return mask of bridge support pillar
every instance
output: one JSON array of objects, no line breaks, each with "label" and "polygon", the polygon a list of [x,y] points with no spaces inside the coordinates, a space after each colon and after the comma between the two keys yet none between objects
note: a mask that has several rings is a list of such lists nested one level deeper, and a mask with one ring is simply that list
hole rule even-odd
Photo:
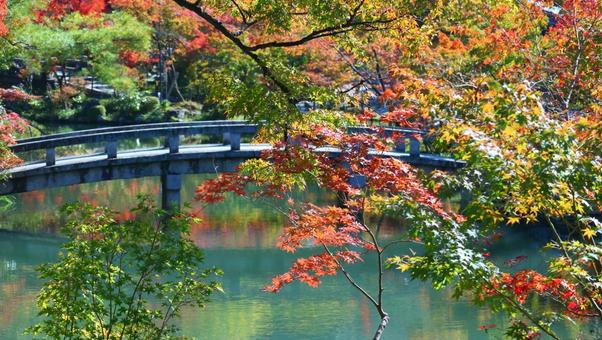
[{"label": "bridge support pillar", "polygon": [[165,174],[161,176],[161,183],[162,187],[161,191],[162,197],[162,209],[170,211],[179,209],[181,201],[181,193],[182,175],[178,174]]}]

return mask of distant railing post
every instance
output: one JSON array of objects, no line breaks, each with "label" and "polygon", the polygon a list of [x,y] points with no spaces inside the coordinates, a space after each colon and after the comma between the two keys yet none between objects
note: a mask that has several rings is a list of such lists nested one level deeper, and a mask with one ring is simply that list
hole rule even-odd
[{"label": "distant railing post", "polygon": [[166,137],[165,144],[166,147],[169,148],[169,153],[178,153],[179,151],[179,135],[171,135]]},{"label": "distant railing post", "polygon": [[227,132],[223,134],[223,137],[224,145],[229,145],[231,146],[231,150],[240,150],[241,133],[235,133]]},{"label": "distant railing post", "polygon": [[420,154],[420,143],[419,139],[414,136],[411,136],[410,139],[410,156],[414,157],[418,157]]},{"label": "distant railing post", "polygon": [[56,153],[55,148],[50,148],[46,149],[46,165],[48,166],[52,166],[56,164]]},{"label": "distant railing post", "polygon": [[112,159],[117,158],[117,142],[115,141],[108,141],[105,147],[105,152],[107,156],[108,159]]}]

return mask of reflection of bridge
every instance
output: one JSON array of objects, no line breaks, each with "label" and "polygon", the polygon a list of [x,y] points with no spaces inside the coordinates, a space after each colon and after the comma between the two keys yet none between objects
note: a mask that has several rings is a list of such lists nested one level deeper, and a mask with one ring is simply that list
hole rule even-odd
[{"label": "reflection of bridge", "polygon": [[[19,140],[17,144],[11,146],[12,152],[19,153],[41,150],[45,152],[45,159],[26,163],[9,171],[11,177],[0,185],[0,195],[28,192],[47,188],[118,179],[127,179],[154,176],[161,176],[163,205],[167,208],[171,204],[177,205],[180,201],[181,176],[185,174],[210,173],[234,171],[239,164],[247,159],[259,157],[262,151],[270,148],[270,144],[255,144],[241,143],[241,136],[250,136],[256,134],[257,126],[241,121],[208,121],[150,124],[104,128],[72,132]],[[379,153],[380,156],[397,158],[423,168],[453,169],[463,165],[459,161],[437,155],[421,153],[421,139],[418,135],[425,135],[424,131],[393,128],[386,128],[386,133],[399,133],[402,137],[396,147],[388,152]],[[165,142],[164,147],[118,151],[118,143],[125,140],[136,140],[144,138],[163,138]],[[104,146],[104,152],[74,156],[57,157],[57,149],[85,144],[99,144]],[[218,137],[221,143],[211,144],[180,145],[182,137],[200,135]],[[355,127],[349,129],[349,133],[367,132],[375,131],[369,128]],[[329,152],[335,155],[339,151],[333,148],[323,148],[323,152]]]}]

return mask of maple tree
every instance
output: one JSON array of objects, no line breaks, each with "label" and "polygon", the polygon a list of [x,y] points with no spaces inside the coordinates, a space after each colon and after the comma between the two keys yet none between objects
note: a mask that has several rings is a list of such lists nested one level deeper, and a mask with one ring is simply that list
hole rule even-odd
[{"label": "maple tree", "polygon": [[[315,67],[337,63],[336,56],[328,53],[315,53],[318,46],[349,45],[353,40],[364,41],[371,39],[373,32],[388,32],[404,27],[416,17],[422,17],[434,4],[427,2],[398,1],[394,2],[360,0],[356,1],[331,0],[320,4],[304,1],[218,1],[210,3],[173,0],[177,4],[193,13],[221,37],[219,48],[228,50],[245,67],[243,75],[229,63],[213,69],[208,79],[210,95],[229,116],[241,116],[259,122],[269,122],[272,131],[280,133],[285,140],[291,124],[303,119],[296,105],[302,101],[313,103],[322,108],[333,107],[339,100],[335,83],[324,86],[324,82],[313,82],[319,79]],[[342,73],[335,69],[332,74],[333,79]],[[307,62],[313,53],[315,63]]]},{"label": "maple tree", "polygon": [[[0,175],[5,176],[4,171],[20,163],[20,159],[9,150],[8,146],[15,143],[15,133],[23,133],[28,123],[17,114],[7,109],[4,104],[8,102],[25,101],[30,100],[32,97],[17,89],[12,89],[0,88]],[[7,4],[4,0],[0,2],[0,39],[5,39],[9,32],[8,28],[5,23],[7,11]],[[5,41],[0,46],[4,46],[8,43]]]},{"label": "maple tree", "polygon": [[[521,272],[511,275],[501,272],[494,273],[489,281],[504,288],[495,291],[501,295],[500,290],[512,293],[517,302],[523,304],[529,291],[549,298],[562,306],[561,311],[568,316],[577,318],[600,317],[597,284],[600,280],[597,272],[599,247],[595,239],[601,227],[597,217],[593,216],[600,209],[600,164],[598,158],[601,153],[599,138],[600,129],[597,114],[563,121],[558,121],[542,110],[536,96],[526,95],[524,101],[508,102],[505,93],[491,101],[497,106],[500,97],[504,97],[502,108],[485,113],[496,125],[474,119],[467,123],[454,122],[443,132],[452,134],[448,139],[458,143],[457,152],[468,161],[468,166],[453,179],[458,188],[470,189],[471,198],[462,212],[468,219],[480,225],[482,230],[493,232],[504,230],[504,224],[514,225],[522,221],[528,223],[540,220],[547,224],[554,236],[546,248],[558,250],[560,254],[549,259],[549,272],[546,277],[534,272]],[[551,323],[560,315],[541,311],[537,319]],[[507,86],[508,94],[527,93],[527,88],[514,89]]]},{"label": "maple tree", "polygon": [[[24,1],[11,3],[6,20],[11,29],[12,45],[21,48],[16,55],[24,62],[20,66],[26,68],[20,73],[24,80],[37,75],[47,82],[51,76],[62,92],[64,86],[77,87],[77,81],[82,76],[92,75],[96,80],[110,85],[119,92],[129,94],[137,90],[148,90],[148,74],[154,74],[160,84],[155,90],[164,99],[169,99],[174,88],[182,97],[177,82],[180,70],[176,71],[174,65],[175,59],[196,52],[210,52],[210,32],[203,26],[203,22],[188,11],[169,1],[47,0],[43,1]],[[49,84],[44,83],[40,92],[46,94],[45,89]]]},{"label": "maple tree", "polygon": [[[454,174],[434,173],[441,196],[462,191],[469,195],[461,212],[466,220],[424,226],[419,220],[413,227],[414,235],[427,245],[423,253],[412,256],[392,256],[387,263],[420,279],[431,280],[436,289],[453,284],[456,296],[469,295],[479,304],[487,303],[495,310],[507,311],[513,320],[506,334],[516,338],[533,338],[543,333],[557,338],[551,325],[563,318],[584,319],[600,317],[599,283],[600,259],[596,236],[600,231],[600,222],[594,215],[601,206],[599,76],[600,7],[596,1],[565,1],[555,10],[550,2],[506,2],[474,1],[469,4],[452,1],[438,7],[412,26],[413,38],[397,32],[386,39],[394,53],[371,48],[341,50],[347,57],[341,59],[355,75],[358,83],[369,84],[381,102],[386,102],[389,113],[381,120],[396,124],[433,128],[433,151],[453,154],[466,160],[468,166]],[[363,170],[347,159],[349,167],[336,174],[336,185],[321,177],[323,160],[317,161],[305,152],[316,153],[314,148],[301,141],[301,149],[293,143],[277,146],[290,154],[284,158],[263,156],[269,163],[250,162],[243,165],[239,175],[224,175],[199,187],[199,199],[210,201],[222,199],[221,192],[231,191],[241,195],[245,192],[242,183],[251,182],[264,188],[250,196],[277,195],[311,178],[333,191],[346,191],[348,181]],[[355,203],[351,212],[323,207],[297,205],[279,245],[289,251],[309,240],[328,246],[339,245],[341,241],[361,247],[364,242],[353,237],[362,226],[354,213],[366,210],[366,205]],[[490,260],[489,240],[509,225],[539,221],[547,224],[554,236],[546,248],[556,249],[560,255],[551,255],[547,274],[527,269],[511,273]],[[335,274],[343,261],[356,262],[357,258],[347,253],[326,252],[293,264],[291,271],[276,278],[268,290],[276,290],[295,279],[316,285],[320,276]],[[306,136],[317,130],[309,113],[305,117],[310,123],[294,121],[288,123]],[[552,301],[555,306],[553,310],[529,308],[525,302],[535,296]],[[319,140],[343,149],[355,144],[340,134],[337,139],[324,136]],[[295,173],[303,169],[308,175],[299,179],[280,163],[291,165]],[[348,225],[352,235],[332,233],[341,225]],[[374,112],[362,111],[360,119],[380,118]],[[395,188],[395,181],[389,181],[384,188]],[[371,169],[364,187],[370,186]],[[446,233],[433,226],[447,226]],[[377,151],[380,145],[368,143]],[[367,167],[371,161],[364,161],[359,163]],[[338,123],[352,122],[343,118]]]},{"label": "maple tree", "polygon": [[4,176],[4,171],[21,163],[21,161],[17,156],[12,153],[8,147],[16,142],[15,137],[15,133],[23,133],[28,123],[15,113],[8,110],[2,106],[2,102],[29,100],[31,97],[16,89],[6,89],[0,88],[0,173]]},{"label": "maple tree", "polygon": [[[478,242],[470,247],[484,255],[479,262],[482,269],[466,268],[467,275],[455,278],[456,295],[466,294],[474,296],[477,303],[489,303],[494,310],[505,310],[515,317],[506,334],[518,338],[532,338],[545,333],[557,339],[551,325],[563,318],[581,320],[600,317],[599,298],[599,246],[596,240],[600,225],[597,215],[600,208],[600,162],[599,57],[595,52],[599,47],[600,27],[600,7],[596,1],[566,1],[554,9],[544,7],[553,5],[545,2],[493,3],[483,1],[473,7],[451,4],[442,10],[445,14],[433,21],[438,27],[435,44],[418,46],[421,52],[397,60],[391,67],[391,77],[399,79],[392,86],[390,99],[400,108],[428,117],[436,128],[434,148],[440,152],[451,152],[467,161],[467,166],[454,174],[444,176],[442,192],[467,192],[467,202],[461,212],[468,220],[464,223],[475,227],[470,230],[487,242]],[[529,268],[512,273],[488,259],[490,236],[501,233],[510,225],[534,223],[542,221],[550,229],[552,238],[545,249],[551,249],[548,272],[541,274]],[[422,279],[445,279],[429,267],[447,266],[450,259],[427,258],[412,258],[410,269]],[[525,302],[535,296],[552,302],[554,309],[529,308]]]},{"label": "maple tree", "polygon": [[4,36],[9,33],[8,32],[8,28],[4,22],[6,17],[7,11],[7,5],[6,0],[2,0],[1,2],[0,0],[0,36]]},{"label": "maple tree", "polygon": [[[20,117],[17,113],[13,112],[5,107],[6,103],[30,100],[32,97],[21,91],[13,88],[9,89],[0,87],[0,182],[6,178],[6,171],[22,162],[8,147],[16,142],[15,135],[19,133],[23,133],[28,125],[26,121]],[[9,32],[8,28],[4,21],[6,16],[7,6],[6,1],[0,1],[0,49],[10,50],[10,42],[5,40]],[[6,198],[0,199],[3,209],[11,205],[12,201]],[[0,58],[0,66],[4,66],[2,60],[4,58]]]},{"label": "maple tree", "polygon": [[[263,153],[260,159],[245,162],[238,173],[226,173],[204,182],[196,191],[196,199],[211,204],[225,199],[225,194],[230,193],[255,199],[274,198],[283,199],[287,197],[287,223],[278,242],[278,247],[287,252],[294,252],[298,249],[312,247],[317,253],[309,257],[296,259],[288,272],[277,276],[264,289],[269,292],[277,292],[287,284],[297,280],[316,288],[321,282],[321,277],[342,273],[351,285],[370,301],[381,319],[379,326],[375,332],[375,338],[380,338],[389,320],[383,297],[383,274],[386,266],[391,266],[392,262],[386,262],[388,248],[400,242],[414,242],[430,249],[429,243],[417,235],[422,235],[420,229],[428,225],[447,235],[459,232],[458,227],[463,218],[446,209],[436,195],[420,179],[415,169],[406,163],[383,155],[395,142],[383,132],[376,129],[368,133],[346,134],[344,130],[315,124],[310,130],[315,132],[295,135],[293,144],[281,143]],[[295,190],[302,190],[311,183],[316,184],[322,189],[336,192],[340,200],[339,204],[317,206],[309,202],[296,202],[288,195]],[[366,258],[374,263],[378,287],[375,292],[370,292],[355,281],[346,267]],[[383,217],[388,215],[402,217],[412,222],[406,239],[385,239],[380,233]],[[339,149],[335,156],[322,148],[327,146]]]}]

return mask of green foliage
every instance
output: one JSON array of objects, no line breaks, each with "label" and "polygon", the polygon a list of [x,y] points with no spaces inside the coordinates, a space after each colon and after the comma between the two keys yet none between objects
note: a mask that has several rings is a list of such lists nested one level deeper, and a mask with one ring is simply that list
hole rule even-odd
[{"label": "green foliage", "polygon": [[185,110],[191,112],[199,112],[203,110],[203,105],[197,102],[191,101],[184,101],[176,103],[171,107],[174,109]]},{"label": "green foliage", "polygon": [[14,60],[19,54],[21,50],[19,46],[17,46],[9,41],[4,39],[0,39],[0,70],[5,70],[10,68],[13,64]]},{"label": "green foliage", "polygon": [[17,43],[30,47],[23,50],[20,56],[24,59],[29,72],[36,73],[42,72],[51,73],[54,67],[66,64],[68,60],[77,60],[87,55],[89,62],[88,70],[101,80],[121,92],[131,92],[137,88],[136,80],[130,76],[126,66],[122,65],[119,53],[125,50],[138,51],[145,51],[149,49],[151,44],[151,29],[131,15],[121,11],[115,11],[98,17],[90,16],[83,16],[77,12],[65,16],[59,21],[55,23],[38,23],[34,21],[28,21],[22,26],[16,26],[13,30],[13,34]]},{"label": "green foliage", "polygon": [[144,114],[149,113],[160,110],[161,109],[160,105],[161,105],[159,98],[152,96],[148,96],[143,98],[140,104],[140,112]]},{"label": "green foliage", "polygon": [[102,105],[97,105],[92,107],[87,110],[82,109],[79,114],[78,117],[80,117],[87,121],[95,121],[106,118],[106,108]]},{"label": "green foliage", "polygon": [[185,215],[173,216],[155,208],[148,198],[142,198],[133,212],[138,216],[135,220],[117,222],[114,213],[106,208],[95,208],[88,204],[75,204],[64,207],[63,212],[70,218],[62,232],[71,239],[63,245],[63,250],[57,263],[44,265],[39,268],[41,278],[46,281],[38,297],[38,304],[42,321],[27,330],[34,334],[57,339],[157,339],[172,338],[178,330],[172,323],[184,306],[204,307],[211,293],[222,288],[213,279],[222,272],[217,269],[202,269],[203,253],[187,236],[192,218]]},{"label": "green foliage", "polygon": [[62,109],[57,112],[57,117],[59,120],[68,121],[74,118],[77,112],[75,109]]},{"label": "green foliage", "polygon": [[[222,103],[225,93],[219,93],[226,84],[221,82],[222,77],[229,78],[233,77],[247,84],[257,83],[259,79],[257,77],[259,72],[254,63],[249,59],[243,58],[237,53],[230,51],[220,51],[215,54],[201,58],[181,58],[177,59],[175,65],[180,74],[179,83],[182,88],[184,96],[203,103],[204,109],[213,117],[224,119],[224,109]],[[240,115],[237,113],[231,113],[232,118]],[[219,74],[215,71],[221,70]]]},{"label": "green foliage", "polygon": [[156,110],[142,115],[142,120],[145,122],[159,122],[164,120],[165,119],[165,115],[162,111],[158,110]]},{"label": "green foliage", "polygon": [[[165,113],[168,108],[163,106],[156,97],[150,96],[146,96],[142,93],[134,92],[133,93],[100,100],[92,98],[88,98],[82,93],[74,97],[59,101],[47,99],[39,99],[31,101],[24,115],[29,119],[41,121],[72,121],[94,123],[100,120],[110,120],[120,122],[128,122],[141,121],[146,122],[157,121],[161,121],[165,119]],[[63,105],[66,103],[70,104],[68,108]],[[65,87],[66,90],[72,87]]]},{"label": "green foliage", "polygon": [[[0,212],[5,212],[9,210],[14,206],[15,202],[15,201],[14,197],[10,196],[0,196]],[[2,180],[2,174],[0,174],[0,180]]]},{"label": "green foliage", "polygon": [[162,120],[164,116],[163,112],[163,108],[157,97],[147,96],[139,92],[134,93],[128,94],[113,98],[101,100],[101,104],[105,106],[108,114],[113,121],[133,121],[138,120],[151,121]]},{"label": "green foliage", "polygon": [[208,81],[210,96],[215,102],[219,102],[226,114],[232,117],[241,116],[249,120],[257,122],[264,121],[269,122],[275,130],[291,126],[291,124],[304,122],[305,118],[296,105],[299,101],[305,100],[321,107],[330,106],[338,100],[331,89],[312,85],[308,78],[293,66],[287,55],[279,51],[265,55],[269,62],[268,66],[278,80],[287,87],[288,92],[271,87],[258,80],[262,77],[257,66],[248,64],[243,68],[234,69],[230,66],[219,69],[210,75]]}]

